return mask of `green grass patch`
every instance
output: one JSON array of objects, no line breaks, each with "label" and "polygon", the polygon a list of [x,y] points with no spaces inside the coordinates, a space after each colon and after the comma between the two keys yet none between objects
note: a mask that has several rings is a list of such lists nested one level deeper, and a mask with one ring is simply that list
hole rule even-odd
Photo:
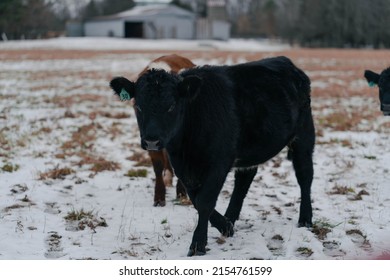
[{"label": "green grass patch", "polygon": [[147,177],[147,173],[148,173],[146,169],[132,169],[128,171],[125,175],[125,176],[130,177]]},{"label": "green grass patch", "polygon": [[17,165],[14,165],[10,163],[5,163],[7,164],[3,165],[1,169],[2,171],[11,173],[16,171],[18,170],[20,166],[16,164]]}]

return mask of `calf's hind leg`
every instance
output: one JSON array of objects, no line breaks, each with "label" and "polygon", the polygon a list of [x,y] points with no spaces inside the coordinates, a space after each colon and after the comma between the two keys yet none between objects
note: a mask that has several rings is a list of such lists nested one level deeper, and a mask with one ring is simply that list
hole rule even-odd
[{"label": "calf's hind leg", "polygon": [[224,216],[215,210],[211,213],[210,220],[211,224],[218,229],[221,234],[227,237],[233,236],[234,232],[234,225],[235,221],[239,218],[240,211],[241,211],[244,199],[253,180],[253,179],[257,172],[257,167],[251,167],[253,168],[241,169],[237,169],[235,172],[235,184],[234,188],[233,193],[230,200],[229,205]]},{"label": "calf's hind leg", "polygon": [[153,206],[165,206],[166,204],[165,198],[166,192],[166,190],[163,177],[164,163],[164,155],[162,151],[149,151],[149,155],[151,159],[156,179],[155,183],[154,202]]},{"label": "calf's hind leg", "polygon": [[233,236],[234,232],[233,226],[234,226],[232,222],[227,218],[226,217],[221,215],[218,211],[214,209],[214,210],[211,214],[209,219],[212,226],[216,228],[221,234],[227,237],[229,237]]},{"label": "calf's hind leg", "polygon": [[[173,176],[174,174],[173,169],[170,163],[168,155],[165,149],[161,152],[163,153],[164,167],[164,171],[165,169],[163,180],[166,187],[171,186],[172,186]],[[176,196],[178,200],[185,199],[187,198],[187,194],[185,190],[184,184],[182,183],[180,179],[177,180],[176,189]]]},{"label": "calf's hind leg", "polygon": [[[229,205],[226,211],[225,216],[233,225],[238,218],[241,211],[244,199],[245,198],[253,179],[257,172],[257,167],[251,167],[253,168],[241,169],[237,169],[235,172],[235,183],[233,193],[230,200]],[[232,236],[234,232],[233,231],[227,236]]]},{"label": "calf's hind leg", "polygon": [[299,127],[297,135],[293,142],[289,146],[290,148],[289,155],[292,159],[296,177],[301,191],[301,200],[298,224],[299,227],[312,227],[312,216],[311,193],[311,187],[313,179],[313,161],[312,157],[314,148],[315,136],[315,132],[312,117],[310,112],[308,112],[302,126]]}]

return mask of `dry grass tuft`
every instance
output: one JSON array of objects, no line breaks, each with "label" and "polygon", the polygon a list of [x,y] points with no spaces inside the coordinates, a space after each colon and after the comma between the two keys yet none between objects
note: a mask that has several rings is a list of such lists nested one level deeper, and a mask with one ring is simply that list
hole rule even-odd
[{"label": "dry grass tuft", "polygon": [[[334,191],[328,192],[328,194],[333,195],[347,195],[349,200],[353,201],[362,200],[362,196],[366,195],[370,195],[369,194],[367,191],[363,190],[359,191],[360,192],[356,194],[355,189],[351,187],[343,186],[337,184],[331,189]],[[364,184],[361,185],[364,186]]]},{"label": "dry grass tuft", "polygon": [[341,186],[337,184],[331,189],[334,191],[328,192],[328,194],[333,195],[346,195],[351,193],[355,193],[355,190],[353,188],[345,186]]},{"label": "dry grass tuft", "polygon": [[101,217],[96,217],[96,215],[92,212],[94,211],[85,211],[84,209],[78,210],[80,211],[74,210],[70,211],[64,218],[66,221],[71,222],[76,222],[77,224],[77,230],[84,230],[88,226],[91,230],[95,231],[96,227],[107,227],[108,225],[105,219]]},{"label": "dry grass tuft", "polygon": [[303,256],[308,257],[312,255],[313,253],[312,249],[305,247],[299,247],[297,250],[298,253]]},{"label": "dry grass tuft", "polygon": [[65,179],[66,176],[71,174],[75,172],[70,168],[64,167],[66,168],[59,168],[57,167],[52,170],[47,171],[39,174],[39,180],[54,179]]},{"label": "dry grass tuft", "polygon": [[94,142],[96,139],[96,133],[98,128],[99,128],[96,124],[92,123],[91,124],[82,126],[78,128],[78,130],[72,133],[72,135],[71,140],[70,140],[66,142],[62,145],[62,149],[66,151],[66,150],[71,149],[82,148],[91,149],[94,145],[90,142]]},{"label": "dry grass tuft", "polygon": [[114,171],[120,168],[120,165],[117,163],[112,161],[108,161],[104,159],[101,158],[97,160],[99,161],[94,162],[93,165],[90,170],[95,172],[96,173],[104,171]]},{"label": "dry grass tuft", "polygon": [[104,103],[106,102],[106,98],[100,95],[83,93],[84,94],[76,94],[69,96],[56,96],[52,98],[49,98],[45,99],[46,104],[47,103],[51,103],[55,104],[59,107],[65,108],[69,108],[73,106],[75,104],[79,104],[85,102]]},{"label": "dry grass tuft", "polygon": [[354,196],[350,198],[349,199],[349,200],[354,201],[362,200],[363,199],[362,196],[365,195],[369,195],[369,193],[367,191],[363,190],[362,189],[359,193]]},{"label": "dry grass tuft", "polygon": [[23,203],[17,203],[7,207],[5,207],[3,211],[6,212],[8,212],[15,209],[19,209],[27,207],[30,207],[35,205],[37,204],[33,202],[26,196],[22,199],[18,199]]},{"label": "dry grass tuft", "polygon": [[332,230],[326,227],[322,227],[318,225],[314,225],[312,231],[320,240],[324,240],[329,232]]},{"label": "dry grass tuft", "polygon": [[347,139],[337,139],[333,138],[328,141],[324,141],[318,140],[316,142],[317,145],[341,145],[342,147],[353,148],[353,145],[351,141]]},{"label": "dry grass tuft", "polygon": [[352,130],[354,128],[360,123],[363,118],[363,117],[356,114],[347,114],[344,112],[335,112],[318,118],[318,126],[321,127],[332,128],[333,130],[340,131]]},{"label": "dry grass tuft", "polygon": [[282,213],[282,212],[281,208],[277,207],[273,205],[271,206],[274,211],[279,215],[283,214]]},{"label": "dry grass tuft", "polygon": [[325,219],[321,220],[319,220],[315,222],[311,231],[316,235],[318,239],[323,240],[325,239],[328,233],[332,231],[332,229],[341,224],[336,224],[336,225],[329,223],[329,221]]},{"label": "dry grass tuft", "polygon": [[133,152],[135,153],[131,156],[127,158],[127,159],[131,161],[135,161],[136,163],[136,165],[134,166],[141,167],[139,166],[148,167],[152,166],[152,163],[150,158],[148,154],[144,152]]},{"label": "dry grass tuft", "polygon": [[120,164],[117,163],[112,161],[109,161],[101,157],[97,158],[95,158],[90,155],[85,154],[81,154],[83,159],[78,163],[78,166],[88,165],[92,165],[90,169],[90,170],[95,172],[96,173],[104,171],[114,171],[118,169],[120,169]]},{"label": "dry grass tuft", "polygon": [[79,221],[83,219],[88,218],[90,219],[94,217],[93,212],[91,211],[86,211],[83,209],[82,209],[78,211],[77,210],[73,210],[69,212],[68,213],[64,218],[65,220],[70,221]]},{"label": "dry grass tuft", "polygon": [[14,204],[12,205],[4,208],[5,213],[6,212],[8,212],[14,209],[18,209],[26,207],[25,205],[18,204]]}]

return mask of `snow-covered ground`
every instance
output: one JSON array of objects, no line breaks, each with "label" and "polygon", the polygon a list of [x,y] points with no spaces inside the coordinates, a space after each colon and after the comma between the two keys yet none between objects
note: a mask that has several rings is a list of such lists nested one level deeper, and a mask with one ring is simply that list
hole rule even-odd
[{"label": "snow-covered ground", "polygon": [[[320,54],[315,51],[290,49],[285,46],[250,41],[214,42],[161,42],[114,39],[61,39],[0,43],[0,259],[187,259],[186,254],[197,219],[194,207],[175,202],[175,188],[168,188],[166,207],[153,207],[154,175],[150,165],[143,166],[142,161],[148,157],[139,146],[139,135],[131,104],[119,102],[108,87],[109,78],[119,75],[134,77],[151,59],[173,50],[189,57],[197,64],[229,64],[278,54],[289,55],[313,80],[313,110],[317,131],[317,143],[314,155],[315,177],[312,188],[315,228],[297,228],[299,201],[299,189],[285,151],[260,167],[245,201],[241,215],[235,226],[236,232],[232,238],[222,238],[216,229],[209,227],[208,253],[195,259],[371,259],[390,256],[390,147],[389,143],[390,119],[380,115],[376,89],[369,89],[360,74],[366,65],[350,65],[351,61],[362,61],[367,52],[359,52],[350,60],[338,55],[329,69],[325,67],[333,55],[331,49]],[[233,175],[229,174],[216,208],[223,213],[227,206],[233,184]],[[389,54],[368,52],[367,66],[379,71]],[[147,177],[130,177],[124,175],[135,170],[147,170]]]},{"label": "snow-covered ground", "polygon": [[275,51],[289,49],[288,45],[267,39],[257,40],[232,39],[228,41],[206,40],[188,40],[166,39],[157,40],[135,39],[112,38],[108,39],[103,37],[86,37],[82,38],[57,38],[46,40],[25,40],[22,44],[17,41],[0,42],[0,49],[24,49],[28,45],[28,49],[54,49],[101,50],[188,50],[201,50],[205,51],[210,50],[241,51]]}]

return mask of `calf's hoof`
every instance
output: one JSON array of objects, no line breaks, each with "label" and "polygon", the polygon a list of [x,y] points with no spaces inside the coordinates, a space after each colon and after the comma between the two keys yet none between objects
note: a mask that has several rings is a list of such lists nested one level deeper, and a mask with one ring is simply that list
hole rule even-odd
[{"label": "calf's hoof", "polygon": [[157,207],[158,206],[164,207],[166,204],[166,202],[164,201],[155,201],[153,205],[153,206]]},{"label": "calf's hoof", "polygon": [[313,225],[311,221],[307,222],[308,221],[302,221],[298,222],[298,227],[304,227],[309,228],[313,227]]},{"label": "calf's hoof", "polygon": [[226,237],[232,237],[234,234],[234,226],[232,222],[227,219],[227,222],[225,230],[222,231],[222,235]]},{"label": "calf's hoof", "polygon": [[187,254],[188,257],[197,256],[202,256],[206,254],[206,249],[205,245],[200,245],[194,244],[196,245],[191,245],[189,250]]}]

